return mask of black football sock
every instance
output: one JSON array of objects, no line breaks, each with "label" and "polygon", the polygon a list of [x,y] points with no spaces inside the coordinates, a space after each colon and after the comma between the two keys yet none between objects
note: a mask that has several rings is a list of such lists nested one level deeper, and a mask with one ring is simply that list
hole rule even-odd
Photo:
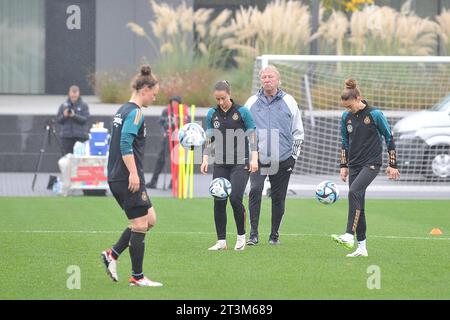
[{"label": "black football sock", "polygon": [[226,229],[227,219],[226,210],[227,200],[222,200],[214,199],[214,218],[218,240],[225,240],[226,238]]},{"label": "black football sock", "polygon": [[112,256],[117,260],[120,255],[129,245],[131,233],[131,230],[128,226],[123,232],[121,236],[117,242],[112,248]]},{"label": "black football sock", "polygon": [[132,274],[135,279],[139,279],[143,278],[143,262],[145,247],[145,233],[131,231],[130,242],[129,250],[132,264]]}]

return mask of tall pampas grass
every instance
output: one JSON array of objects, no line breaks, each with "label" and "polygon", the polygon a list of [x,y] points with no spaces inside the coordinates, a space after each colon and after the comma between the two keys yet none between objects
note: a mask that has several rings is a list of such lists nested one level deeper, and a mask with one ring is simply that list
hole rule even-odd
[{"label": "tall pampas grass", "polygon": [[[334,50],[326,53],[338,54],[393,55],[431,55],[436,52],[437,42],[437,34],[439,30],[438,24],[426,18],[421,18],[410,10],[410,0],[402,6],[401,11],[397,11],[391,7],[385,6],[380,7],[376,6],[366,6],[363,10],[353,12],[349,21],[346,16],[337,12],[333,12],[327,20],[321,22],[318,33],[312,37],[318,37],[322,42],[334,44]],[[345,33],[345,37],[341,36]]]},{"label": "tall pampas grass", "polygon": [[437,33],[439,28],[436,23],[427,19],[423,19],[415,15],[409,16],[400,16],[397,21],[396,36],[396,40],[399,48],[398,53],[401,55],[431,55],[436,52],[437,42]]},{"label": "tall pampas grass", "polygon": [[[417,16],[411,9],[411,0],[407,1],[400,11],[387,6],[366,5],[369,1],[352,1],[356,10],[352,12],[328,11],[325,6],[320,9],[319,30],[311,37],[311,17],[308,7],[300,1],[284,0],[272,0],[262,11],[255,7],[241,8],[233,13],[229,10],[223,10],[214,18],[212,9],[201,9],[195,10],[183,0],[180,5],[174,7],[161,1],[149,0],[154,16],[148,24],[140,25],[130,21],[127,26],[135,35],[149,42],[158,56],[155,68],[161,82],[160,103],[165,104],[171,95],[180,95],[201,106],[207,106],[210,99],[211,84],[220,79],[227,79],[234,83],[233,96],[243,103],[250,93],[255,56],[263,54],[308,54],[311,40],[319,40],[320,54],[381,55],[430,55],[435,53],[438,33],[445,45],[446,54],[450,54],[450,11],[445,11],[436,18],[437,23]],[[394,77],[409,77],[408,70],[404,70],[399,66],[394,72],[381,68],[372,71],[373,75],[385,79],[388,85],[385,90],[394,90],[392,94],[396,94],[397,89],[389,89],[388,81]],[[239,67],[224,70],[225,63],[232,59],[236,61]],[[346,70],[345,63],[336,67],[344,74]],[[110,93],[116,91],[114,85],[106,82],[105,87],[111,87]]]},{"label": "tall pampas grass", "polygon": [[446,55],[450,55],[450,10],[443,10],[443,11],[440,15],[436,17],[437,22],[439,25],[439,34],[445,47],[445,53]]},{"label": "tall pampas grass", "polygon": [[[311,37],[311,41],[317,38],[321,40],[320,41],[322,47],[326,53],[331,53],[339,55],[344,55],[345,37],[349,26],[349,22],[346,16],[341,12],[333,10],[331,14],[326,21],[322,21],[319,26],[318,31]],[[331,44],[331,52],[326,46]],[[320,11],[323,13],[323,10]]]},{"label": "tall pampas grass", "polygon": [[210,86],[218,78],[222,68],[231,54],[230,50],[222,45],[223,41],[228,41],[234,35],[222,31],[222,26],[229,22],[231,15],[231,10],[223,10],[216,18],[212,17],[213,9],[199,9],[195,11],[183,1],[177,6],[173,6],[160,1],[149,0],[154,17],[145,27],[130,21],[127,26],[134,34],[147,40],[157,54],[156,72],[161,80],[161,92],[156,103],[165,104],[172,95],[181,95],[190,103],[194,103],[200,106],[208,106],[209,94],[204,94],[211,90]]},{"label": "tall pampas grass", "polygon": [[411,9],[411,1],[409,0],[401,8],[400,12],[386,6],[367,8],[363,12],[366,16],[367,21],[369,22],[366,42],[369,54],[390,55],[430,55],[434,53],[437,45],[437,40],[436,33],[438,29],[437,24],[432,21],[418,17]]},{"label": "tall pampas grass", "polygon": [[233,35],[221,32],[221,26],[227,23],[231,15],[231,10],[223,10],[216,18],[212,19],[213,9],[199,9],[195,11],[183,1],[176,8],[166,3],[150,0],[150,5],[154,15],[154,19],[148,23],[151,32],[147,33],[144,27],[139,25],[134,22],[128,22],[127,27],[138,36],[145,38],[158,54],[158,60],[166,67],[173,70],[187,70],[193,67],[201,67],[222,66],[230,53],[227,49],[222,46],[222,42]]},{"label": "tall pampas grass", "polygon": [[269,3],[263,11],[259,11],[256,7],[245,8],[241,7],[236,13],[230,25],[221,32],[234,35],[233,40],[228,40],[222,44],[230,49],[238,52],[238,60],[254,59],[255,56],[263,54],[307,54],[309,49],[310,25],[310,15],[308,7],[297,1],[276,0]]}]

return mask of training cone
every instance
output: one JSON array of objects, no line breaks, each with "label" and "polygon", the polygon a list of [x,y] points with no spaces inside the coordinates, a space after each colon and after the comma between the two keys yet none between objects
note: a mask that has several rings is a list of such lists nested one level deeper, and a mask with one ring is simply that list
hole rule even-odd
[{"label": "training cone", "polygon": [[432,235],[442,235],[442,231],[438,228],[433,228],[430,233]]}]

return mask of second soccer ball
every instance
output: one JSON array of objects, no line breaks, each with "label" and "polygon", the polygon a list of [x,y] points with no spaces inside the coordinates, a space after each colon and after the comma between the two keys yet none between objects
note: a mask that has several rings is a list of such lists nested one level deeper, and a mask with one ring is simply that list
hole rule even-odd
[{"label": "second soccer ball", "polygon": [[203,129],[199,124],[195,123],[187,123],[178,131],[178,136],[180,143],[184,148],[189,149],[192,147],[198,147],[203,145],[206,141],[206,137],[205,133]]},{"label": "second soccer ball", "polygon": [[212,197],[223,200],[227,199],[227,198],[231,193],[232,189],[231,188],[231,183],[226,179],[222,177],[218,177],[218,178],[213,179],[209,187],[209,193]]},{"label": "second soccer ball", "polygon": [[331,181],[327,180],[318,184],[315,190],[315,195],[317,200],[322,203],[325,204],[332,204],[336,202],[339,198],[339,190],[335,183]]}]

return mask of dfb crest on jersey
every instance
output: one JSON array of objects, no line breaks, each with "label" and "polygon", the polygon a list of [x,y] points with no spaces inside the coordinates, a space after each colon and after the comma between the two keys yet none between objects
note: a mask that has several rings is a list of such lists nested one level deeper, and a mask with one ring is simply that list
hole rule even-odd
[{"label": "dfb crest on jersey", "polygon": [[353,127],[350,123],[348,126],[347,124],[347,130],[350,134],[353,130]]},{"label": "dfb crest on jersey", "polygon": [[123,120],[121,116],[121,114],[116,114],[113,119],[113,123],[114,127],[118,127],[118,126],[122,125]]}]

